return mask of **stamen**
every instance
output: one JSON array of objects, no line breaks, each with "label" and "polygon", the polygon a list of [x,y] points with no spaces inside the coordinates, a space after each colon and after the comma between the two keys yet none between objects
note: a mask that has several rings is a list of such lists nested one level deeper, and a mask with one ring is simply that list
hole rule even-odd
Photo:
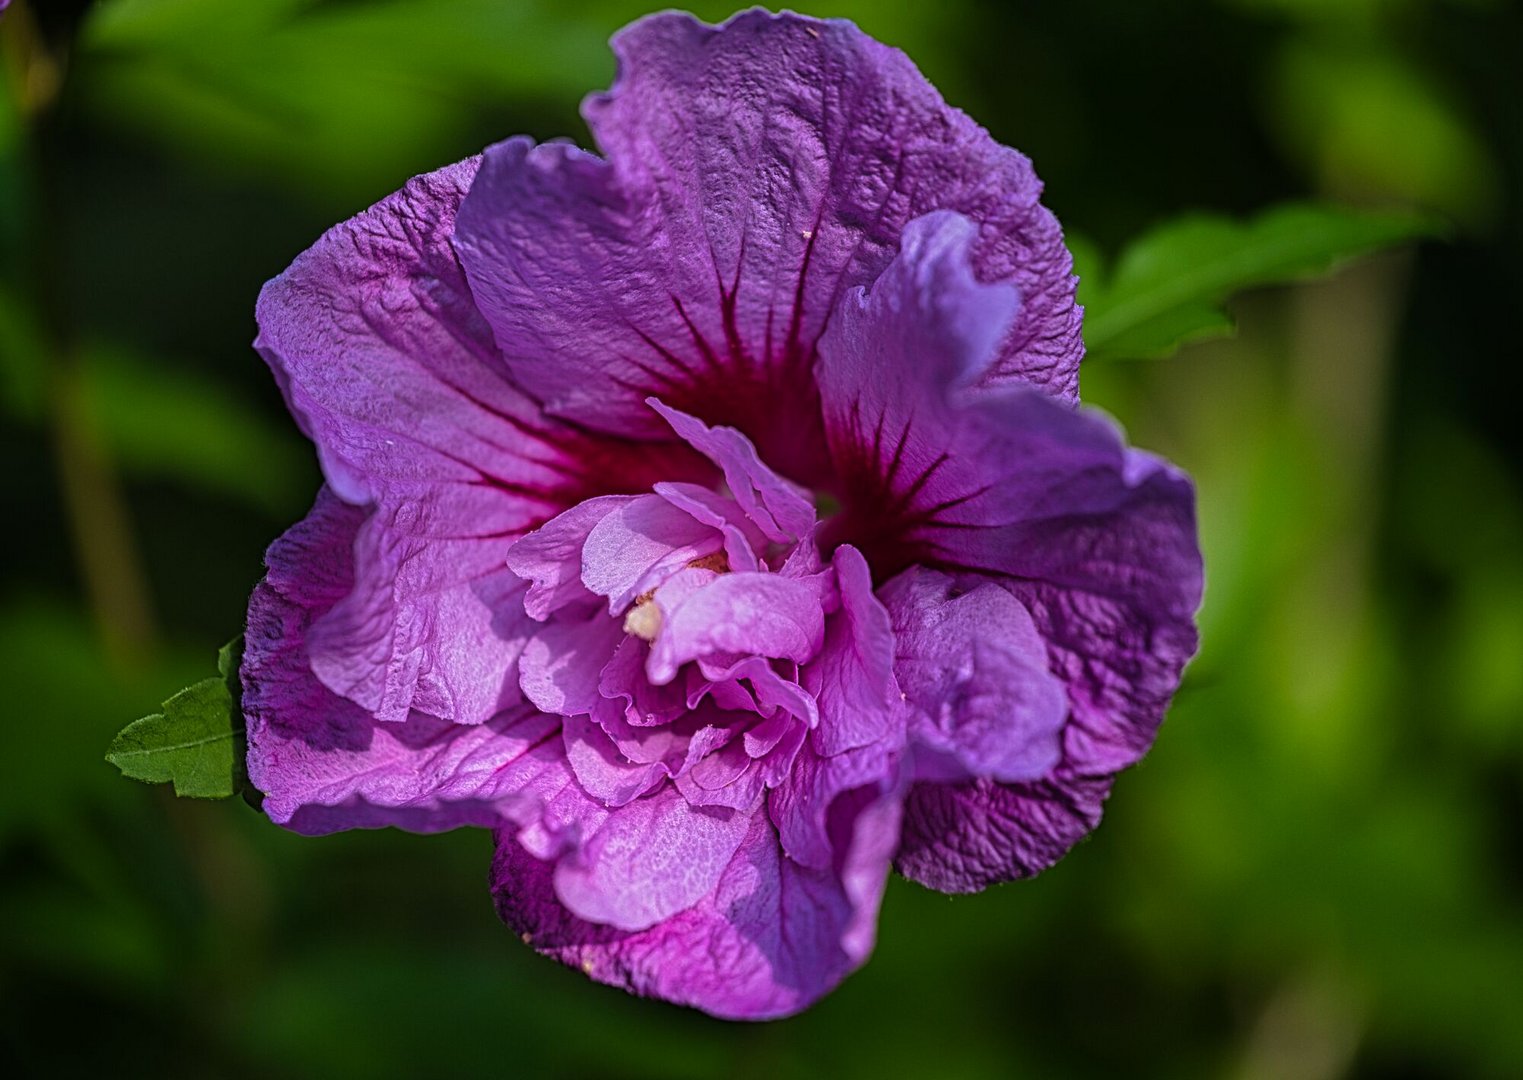
[{"label": "stamen", "polygon": [[689,568],[712,570],[717,573],[726,573],[730,570],[727,553],[722,550],[691,561],[685,565]]},{"label": "stamen", "polygon": [[623,626],[625,632],[648,642],[654,641],[659,633],[662,622],[662,614],[660,609],[649,597],[639,601],[627,611]]},{"label": "stamen", "polygon": [[[653,600],[655,590],[651,589],[637,596],[626,614],[623,626],[624,632],[648,641],[654,641],[660,631],[662,623],[662,613]],[[728,556],[723,550],[693,560],[686,564],[687,568],[708,570],[718,573],[729,572]]]}]

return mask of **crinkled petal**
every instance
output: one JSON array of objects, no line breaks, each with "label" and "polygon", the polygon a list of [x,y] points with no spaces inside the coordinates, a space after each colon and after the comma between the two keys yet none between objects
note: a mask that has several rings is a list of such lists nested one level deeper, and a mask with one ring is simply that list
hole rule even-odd
[{"label": "crinkled petal", "polygon": [[823,869],[830,866],[833,857],[832,810],[837,800],[847,793],[860,790],[874,792],[884,798],[900,799],[905,779],[900,757],[904,742],[903,736],[886,738],[877,743],[827,756],[820,754],[812,741],[805,743],[794,760],[791,771],[769,796],[769,810],[788,856],[802,865]]},{"label": "crinkled petal", "polygon": [[562,904],[581,919],[624,930],[644,930],[687,909],[711,892],[748,832],[750,814],[730,810],[694,807],[670,785],[612,811],[600,827],[572,854],[561,860],[555,870],[555,891]]},{"label": "crinkled petal", "polygon": [[880,581],[911,565],[990,573],[1128,595],[1163,617],[1188,620],[1198,605],[1202,579],[1191,484],[1166,462],[1126,448],[1114,424],[1094,413],[1073,411],[1042,394],[1017,388],[971,391],[970,380],[1016,301],[1011,291],[975,282],[969,262],[973,223],[952,213],[920,218],[906,230],[904,250],[871,290],[848,296],[824,340],[819,374],[834,458],[848,494],[846,512],[832,528],[862,548]]},{"label": "crinkled petal", "polygon": [[388,722],[402,722],[413,709],[462,723],[479,723],[520,700],[514,664],[533,628],[522,614],[523,582],[502,566],[504,540],[424,539],[408,531],[409,518],[381,505],[364,521],[354,542],[355,583],[350,593],[314,620],[306,645],[313,671],[327,687]]},{"label": "crinkled petal", "polygon": [[531,617],[542,621],[564,606],[582,600],[593,601],[594,595],[581,583],[582,550],[592,529],[605,517],[632,500],[633,496],[603,496],[584,501],[558,515],[513,543],[506,551],[505,562],[512,572],[530,584],[522,606]]},{"label": "crinkled petal", "polygon": [[675,439],[631,454],[629,441],[597,434],[546,418],[540,406],[511,382],[450,245],[457,209],[478,168],[475,159],[420,177],[367,211],[333,228],[261,292],[257,344],[303,430],[314,440],[330,488],[347,502],[380,508],[361,534],[356,597],[338,606],[314,636],[314,660],[324,682],[385,719],[400,722],[415,708],[461,722],[481,722],[503,704],[500,676],[515,647],[494,632],[494,607],[507,587],[491,580],[512,537],[586,497],[608,491],[642,490],[658,479],[703,478],[710,468]]},{"label": "crinkled petal", "polygon": [[477,176],[479,160],[474,158],[416,178],[377,205],[332,229],[263,289],[257,305],[258,349],[270,366],[295,417],[315,443],[330,487],[345,500],[359,505],[404,495],[452,500],[458,514],[439,524],[478,536],[519,531],[588,496],[611,491],[646,489],[654,481],[700,477],[693,455],[673,439],[642,447],[551,420],[511,380],[450,243],[461,201]]},{"label": "crinkled petal", "polygon": [[917,784],[906,799],[902,838],[895,860],[895,867],[907,878],[944,893],[972,893],[1001,882],[1030,877],[1050,867],[1099,824],[1103,804],[1113,782],[1110,776],[1079,776],[1062,767],[1047,779],[1012,785],[983,780],[954,784]]},{"label": "crinkled petal", "polygon": [[587,973],[593,979],[732,1019],[765,1019],[797,1013],[832,989],[871,954],[881,895],[898,832],[898,801],[883,799],[873,801],[843,800],[830,830],[835,850],[829,869],[810,870],[785,857],[763,810],[746,815],[747,833],[710,891],[687,909],[642,931],[628,932],[578,919],[556,898],[553,867],[528,853],[507,829],[500,831],[492,876],[494,896],[500,916],[533,947]]},{"label": "crinkled petal", "polygon": [[[1198,647],[1198,633],[1190,616],[1148,603],[1150,597],[1144,588],[1129,594],[1121,577],[1098,580],[1090,589],[1011,579],[1002,583],[1025,605],[1046,643],[1053,670],[1067,686],[1071,715],[1063,734],[1063,764],[1078,776],[1095,777],[1111,774],[1138,762],[1151,746],[1184,669]],[[1199,576],[1179,584],[1189,612],[1199,600]]]},{"label": "crinkled petal", "polygon": [[936,208],[960,209],[982,225],[975,257],[981,279],[1010,281],[1026,297],[1020,319],[1009,326],[987,377],[1020,379],[1072,398],[1082,349],[1071,265],[1057,222],[1039,203],[1040,186],[1025,156],[995,143],[975,122],[946,104],[903,54],[871,40],[849,23],[749,11],[716,28],[674,12],[643,19],[614,38],[620,73],[610,92],[588,98],[583,112],[607,160],[558,144],[536,147],[517,139],[490,149],[461,217],[457,242],[474,291],[518,380],[555,412],[605,430],[642,435],[658,434],[642,398],[651,394],[710,423],[744,430],[774,467],[800,481],[818,480],[820,440],[808,377],[819,335],[844,289],[872,281],[892,256],[906,221]]},{"label": "crinkled petal", "polygon": [[721,426],[710,428],[692,416],[667,406],[653,398],[647,402],[668,422],[679,437],[720,467],[734,499],[768,539],[781,543],[793,542],[809,535],[816,521],[812,500],[804,490],[774,472],[760,460],[750,440],[735,428]]},{"label": "crinkled petal", "polygon": [[567,759],[580,785],[589,795],[613,808],[622,806],[646,794],[667,778],[667,771],[661,763],[636,764],[625,757],[604,729],[587,716],[566,716],[563,721],[563,735]]},{"label": "crinkled petal", "polygon": [[562,479],[563,454],[551,442],[521,437],[524,426],[533,432],[535,405],[511,385],[449,245],[457,210],[476,173],[478,161],[473,159],[421,177],[357,217],[335,227],[262,290],[257,310],[260,333],[256,346],[271,366],[294,414],[315,442],[331,487],[348,502],[369,503],[397,489],[414,492],[426,486],[469,485],[489,473],[502,477],[503,488],[481,484],[480,505],[497,508],[498,526],[516,521],[519,527],[541,514]]},{"label": "crinkled petal", "polygon": [[739,743],[732,742],[702,760],[692,769],[676,779],[675,788],[691,805],[703,807],[722,807],[748,812],[757,805],[765,790],[765,782],[757,763]]},{"label": "crinkled petal", "polygon": [[1007,591],[990,582],[962,591],[949,576],[917,568],[902,573],[882,590],[883,602],[892,617],[896,644],[895,673],[907,700],[915,780],[960,781],[984,777],[1006,782],[1040,779],[1060,758],[1060,734],[1068,714],[1066,686],[1049,669],[1047,649],[1025,607]]},{"label": "crinkled petal", "polygon": [[681,680],[661,686],[653,686],[645,676],[645,665],[649,652],[648,643],[630,634],[619,645],[600,675],[598,686],[600,694],[607,698],[619,698],[627,703],[630,722],[639,726],[651,726],[668,724],[676,720],[696,702],[690,701],[685,683]]},{"label": "crinkled petal", "polygon": [[575,851],[602,826],[611,812],[607,804],[591,795],[582,787],[570,762],[563,737],[551,737],[509,765],[506,773],[514,794],[503,803],[503,816],[509,822],[518,843],[536,858],[553,861]]},{"label": "crinkled petal", "polygon": [[[1125,564],[1105,562],[1092,590],[1013,579],[1001,582],[1025,607],[1046,644],[1051,670],[1064,682],[1070,716],[1062,731],[1062,760],[1043,780],[1005,786],[987,780],[960,784],[917,784],[906,803],[905,840],[896,864],[905,876],[946,892],[973,892],[995,882],[1029,876],[1052,864],[1099,822],[1102,807],[1115,773],[1137,762],[1150,748],[1184,668],[1197,646],[1197,632],[1189,615],[1150,602],[1151,575],[1122,573]],[[1199,577],[1179,583],[1188,612],[1198,596]],[[1129,595],[1128,580],[1139,586]]]},{"label": "crinkled petal", "polygon": [[657,495],[651,494],[630,499],[602,518],[592,529],[582,550],[582,582],[590,591],[608,598],[611,613],[622,613],[638,595],[652,589],[668,576],[688,563],[719,551],[723,546],[723,534]]},{"label": "crinkled petal", "polygon": [[648,678],[656,685],[671,681],[683,663],[715,654],[749,654],[803,662],[819,651],[825,626],[817,589],[807,582],[764,573],[723,573],[684,598],[664,618],[662,629],[651,649],[647,665]]},{"label": "crinkled petal", "polygon": [[479,725],[460,725],[414,712],[405,722],[382,723],[352,702],[333,693],[312,674],[306,658],[306,640],[313,621],[346,595],[354,582],[353,541],[366,515],[323,489],[308,517],[277,540],[266,555],[268,574],[251,597],[241,674],[248,735],[247,763],[251,782],[265,794],[264,809],[271,819],[301,833],[322,833],[351,828],[395,826],[420,832],[499,823],[519,789],[514,766],[555,734],[556,720],[520,706]]},{"label": "crinkled petal", "polygon": [[601,672],[609,664],[625,635],[617,622],[605,617],[595,616],[584,621],[570,620],[546,625],[525,645],[519,664],[520,679],[523,692],[535,706],[546,712],[565,716],[589,713],[602,698],[598,688]]},{"label": "crinkled petal", "polygon": [[686,712],[671,723],[652,726],[641,726],[630,722],[629,711],[615,702],[605,700],[592,712],[592,717],[613,740],[620,753],[633,764],[662,764],[669,775],[678,776],[733,738],[744,719],[708,706]]},{"label": "crinkled petal", "polygon": [[[919,881],[959,891],[1030,873],[1060,856],[1095,821],[1111,775],[1145,754],[1197,640],[1192,618],[1201,598],[1202,576],[1190,482],[1165,462],[1126,447],[1113,423],[1028,390],[975,385],[991,346],[988,325],[1013,316],[1017,298],[976,280],[969,257],[974,235],[971,222],[941,213],[912,223],[901,254],[869,291],[848,295],[823,341],[819,372],[833,454],[847,490],[855,495],[834,527],[843,539],[859,542],[879,581],[919,563],[977,582],[993,579],[1020,601],[1046,646],[1046,667],[1062,682],[1069,702],[1060,762],[1045,780],[1003,788],[989,780],[962,786],[918,785],[907,806],[906,828],[920,837],[914,858],[901,853],[900,866]],[[989,803],[990,822],[955,821],[956,807],[980,808]],[[947,838],[947,866],[938,863],[942,835]],[[983,861],[959,853],[971,845]]]},{"label": "crinkled petal", "polygon": [[762,568],[755,551],[765,547],[767,538],[733,499],[695,484],[662,482],[654,485],[653,491],[694,518],[720,531],[724,536],[724,548],[729,570],[754,571]]},{"label": "crinkled petal", "polygon": [[841,611],[829,622],[820,655],[801,670],[801,681],[819,703],[821,721],[812,738],[820,754],[829,755],[888,739],[903,722],[895,713],[899,698],[893,672],[895,641],[888,613],[873,593],[870,572],[859,550],[844,544],[832,556],[841,595]]},{"label": "crinkled petal", "polygon": [[[800,720],[811,730],[819,725],[819,714],[815,700],[797,681],[778,673],[767,659],[761,656],[747,656],[731,664],[711,668],[703,674],[708,678],[704,691],[724,700],[743,702],[737,707],[769,715],[780,709]],[[727,686],[739,689],[739,695],[732,696],[723,692]]]}]

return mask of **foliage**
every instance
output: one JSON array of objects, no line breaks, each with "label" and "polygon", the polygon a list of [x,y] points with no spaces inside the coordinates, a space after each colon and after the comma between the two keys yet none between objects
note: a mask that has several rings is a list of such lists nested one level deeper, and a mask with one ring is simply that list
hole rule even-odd
[{"label": "foliage", "polygon": [[1363,212],[1330,205],[1294,204],[1267,210],[1244,224],[1214,215],[1193,214],[1161,224],[1126,246],[1108,277],[1091,264],[1082,284],[1087,354],[1091,359],[1158,358],[1170,355],[1181,346],[1229,333],[1235,325],[1221,306],[1235,293],[1252,288],[1309,279],[1363,254],[1442,230],[1433,217],[1409,212]]},{"label": "foliage", "polygon": [[243,643],[240,636],[221,649],[218,656],[219,677],[205,679],[181,690],[163,703],[163,712],[146,716],[125,727],[114,739],[106,758],[128,777],[151,783],[172,782],[176,796],[199,798],[227,798],[241,789],[240,774],[244,746],[238,668]]},{"label": "foliage", "polygon": [[[576,97],[613,74],[605,35],[654,4],[533,0],[13,0],[0,25],[0,390],[8,558],[0,572],[0,646],[10,722],[0,780],[0,1054],[21,1075],[289,1076],[524,1075],[1514,1077],[1523,1074],[1523,858],[1523,440],[1505,379],[1523,281],[1523,222],[1498,194],[1516,187],[1523,132],[1506,122],[1523,96],[1519,5],[1355,0],[1198,0],[1172,5],[816,3],[911,53],[952,100],[1034,158],[1053,208],[1117,259],[1100,281],[1081,250],[1091,345],[1083,393],[1197,478],[1208,572],[1203,648],[1154,754],[1120,781],[1097,836],[1040,878],[954,901],[896,882],[886,901],[878,956],[818,1009],[788,1022],[742,1029],[602,990],[520,949],[493,917],[478,878],[489,841],[472,830],[424,840],[392,831],[306,841],[237,808],[125,782],[99,756],[121,721],[198,677],[197,653],[240,623],[263,546],[310,501],[319,478],[250,342],[255,291],[327,226],[418,172],[514,132],[577,135]],[[1453,245],[1422,245],[1406,260],[1348,266],[1315,286],[1255,291],[1229,301],[1238,336],[1187,347],[1166,363],[1106,363],[1226,324],[1219,301],[1263,275],[1189,290],[1155,336],[1105,326],[1133,237],[1204,208],[1251,232],[1256,208],[1306,199],[1438,209],[1465,228]],[[56,375],[67,358],[82,387],[85,441],[124,504],[155,631],[132,658],[107,648],[114,613],[89,598],[78,553],[112,539],[74,530],[61,480]],[[30,110],[50,72],[27,62],[23,26],[85,9],[55,113],[54,172],[41,175]],[[33,254],[55,258],[70,353],[46,329]]]}]

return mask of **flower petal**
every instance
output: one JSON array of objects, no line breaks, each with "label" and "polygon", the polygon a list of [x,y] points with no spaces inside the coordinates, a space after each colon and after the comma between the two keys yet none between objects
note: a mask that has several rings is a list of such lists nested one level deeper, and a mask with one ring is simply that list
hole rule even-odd
[{"label": "flower petal", "polygon": [[814,506],[805,491],[774,472],[760,460],[751,441],[734,428],[721,426],[710,428],[692,416],[666,406],[656,398],[647,402],[667,421],[678,436],[721,468],[733,498],[768,539],[781,543],[796,541],[808,535],[815,524]]},{"label": "flower petal", "polygon": [[[1150,577],[1124,574],[1096,575],[1094,591],[1011,579],[1002,583],[1027,609],[1046,644],[1052,670],[1065,684],[1071,713],[1062,733],[1062,761],[1045,779],[1004,786],[989,780],[957,784],[917,783],[905,804],[905,840],[895,862],[900,872],[913,880],[945,892],[972,892],[997,882],[1030,876],[1053,864],[1097,824],[1115,773],[1137,762],[1150,748],[1184,667],[1197,648],[1197,633],[1189,615],[1158,606],[1149,598]],[[1179,585],[1192,604],[1189,579]],[[1138,588],[1128,596],[1127,580]]]},{"label": "flower petal", "polygon": [[521,530],[588,496],[616,490],[644,490],[652,482],[693,470],[692,454],[672,440],[632,454],[630,444],[553,421],[512,382],[450,244],[461,202],[477,175],[477,158],[419,177],[363,213],[335,227],[262,290],[257,306],[258,350],[269,364],[295,417],[315,443],[330,487],[346,501],[363,504],[402,494],[454,500],[475,535]]},{"label": "flower petal", "polygon": [[665,615],[662,630],[652,646],[647,663],[648,678],[657,685],[671,681],[683,663],[717,654],[728,656],[749,654],[804,662],[818,651],[823,638],[824,622],[818,591],[810,582],[764,573],[733,573],[719,575],[681,600]]},{"label": "flower petal", "polygon": [[1113,777],[1081,777],[1062,767],[1047,779],[1006,786],[987,779],[959,784],[917,784],[906,799],[901,844],[894,861],[897,870],[911,880],[944,893],[972,893],[1001,882],[1030,877],[1050,867],[1098,825]]},{"label": "flower petal", "polygon": [[835,803],[850,792],[870,792],[898,801],[905,784],[899,755],[904,743],[902,728],[898,737],[828,756],[821,755],[812,741],[803,744],[789,773],[769,796],[769,809],[786,854],[799,864],[818,869],[829,868],[834,857],[832,827]]},{"label": "flower petal", "polygon": [[563,719],[563,732],[567,759],[581,787],[592,797],[607,804],[611,808],[618,808],[646,794],[667,778],[667,770],[659,763],[635,764],[624,757],[606,731],[587,716],[568,716]]},{"label": "flower petal", "polygon": [[1184,475],[1158,459],[1126,448],[1115,425],[1097,414],[1072,410],[1039,393],[1015,388],[971,390],[972,381],[1000,323],[1014,309],[1013,293],[975,282],[969,263],[972,224],[954,214],[937,214],[911,223],[902,254],[870,291],[848,296],[825,339],[819,372],[833,454],[849,496],[845,514],[831,525],[837,539],[859,543],[880,581],[911,565],[1006,575],[1133,597],[1166,617],[1188,620],[1200,601],[1201,569],[1195,534],[1193,490]]},{"label": "flower petal", "polygon": [[996,144],[976,123],[946,104],[903,54],[871,40],[849,23],[751,11],[715,28],[676,12],[652,16],[622,31],[613,41],[620,72],[610,92],[588,98],[583,111],[607,161],[573,148],[514,140],[490,149],[461,217],[457,244],[479,302],[517,379],[556,413],[604,430],[642,436],[660,435],[642,399],[652,393],[676,409],[745,431],[771,465],[800,482],[818,481],[820,437],[809,376],[818,337],[843,291],[874,279],[893,255],[906,221],[936,208],[960,209],[982,225],[976,260],[981,279],[1011,281],[1026,299],[1020,318],[1007,329],[988,378],[1017,378],[1072,398],[1082,349],[1070,262],[1056,219],[1037,202],[1041,187],[1024,155]]},{"label": "flower petal", "polygon": [[[985,576],[1017,598],[1046,646],[1046,667],[1063,683],[1069,703],[1060,764],[1043,780],[1003,787],[989,780],[957,785],[918,784],[907,804],[906,830],[920,838],[898,860],[904,873],[934,887],[964,890],[1035,872],[1058,857],[1095,822],[1111,775],[1145,754],[1197,639],[1192,618],[1201,598],[1202,576],[1190,483],[1169,464],[1126,447],[1113,423],[1025,389],[983,387],[977,381],[997,323],[1014,311],[1015,297],[977,281],[971,267],[973,228],[957,215],[937,214],[911,223],[901,255],[869,290],[848,296],[821,345],[820,383],[837,471],[856,498],[832,525],[836,540],[858,541],[880,581],[916,564],[961,576],[973,584]],[[1013,613],[990,616],[1007,628],[1025,622]],[[959,807],[989,816],[987,821],[958,819]],[[1032,649],[1018,669],[1039,667]],[[980,638],[972,619],[965,636]]]},{"label": "flower petal", "polygon": [[524,694],[542,711],[563,716],[589,713],[602,698],[599,692],[599,680],[604,667],[610,662],[625,636],[617,621],[596,615],[588,619],[556,622],[545,626],[526,643],[519,664],[520,680]]},{"label": "flower petal", "polygon": [[669,724],[680,718],[691,705],[686,688],[681,681],[661,686],[653,686],[646,677],[644,669],[649,652],[648,643],[630,634],[617,648],[599,677],[598,690],[606,698],[622,698],[627,704],[631,723],[645,727]]},{"label": "flower petal", "polygon": [[457,209],[478,168],[473,159],[416,179],[372,208],[332,229],[263,290],[258,303],[259,351],[270,366],[295,417],[315,443],[330,488],[346,501],[380,508],[361,533],[357,595],[334,608],[314,632],[314,663],[325,683],[387,720],[401,722],[414,707],[459,722],[481,722],[506,702],[500,688],[515,645],[493,626],[511,584],[499,579],[504,551],[513,537],[585,497],[616,490],[642,490],[658,479],[704,478],[711,468],[675,439],[632,454],[629,443],[547,419],[539,405],[512,384],[450,244]]},{"label": "flower petal", "polygon": [[634,764],[663,764],[668,775],[679,776],[735,736],[738,726],[735,722],[738,718],[710,706],[684,713],[671,723],[652,726],[635,725],[629,721],[629,712],[617,703],[605,700],[593,712],[591,718],[600,725],[613,741],[621,754]]},{"label": "flower petal", "polygon": [[836,851],[827,870],[810,870],[785,857],[763,810],[746,816],[747,832],[710,891],[687,909],[642,931],[628,932],[578,919],[556,898],[552,865],[536,859],[515,842],[511,830],[500,830],[491,880],[499,915],[534,948],[586,972],[593,979],[732,1019],[768,1019],[798,1012],[831,990],[870,955],[887,870],[898,832],[898,803],[888,799],[864,804],[844,800],[831,832]]},{"label": "flower petal", "polygon": [[733,499],[695,484],[662,482],[653,485],[653,492],[689,514],[695,519],[720,531],[724,536],[724,549],[730,570],[753,571],[762,569],[755,550],[765,548],[767,538]]},{"label": "flower petal", "polygon": [[314,674],[330,689],[362,706],[384,722],[402,722],[414,709],[461,723],[479,723],[520,700],[514,665],[532,629],[522,614],[523,583],[501,565],[505,541],[431,539],[410,533],[408,517],[380,506],[363,522],[355,540],[354,587],[348,596],[314,619],[306,645]]},{"label": "flower petal", "polygon": [[591,592],[607,597],[612,614],[621,614],[639,594],[652,589],[688,563],[721,550],[724,542],[723,534],[656,494],[637,496],[614,508],[593,527],[582,550],[582,582]]},{"label": "flower petal", "polygon": [[306,638],[314,620],[348,593],[353,581],[353,540],[366,515],[323,489],[309,516],[273,544],[266,557],[268,573],[251,598],[241,675],[249,742],[247,760],[251,783],[266,795],[262,806],[271,819],[298,832],[319,834],[348,828],[394,826],[417,831],[499,823],[517,790],[512,767],[555,733],[556,720],[519,706],[479,725],[465,726],[417,713],[399,723],[381,723],[358,706],[327,689],[312,673],[306,662]]},{"label": "flower petal", "polygon": [[612,811],[599,829],[588,838],[575,853],[561,860],[555,870],[555,893],[562,903],[580,919],[625,930],[644,930],[693,906],[712,891],[748,831],[749,815],[743,812],[693,807],[671,785]]},{"label": "flower petal", "polygon": [[895,725],[904,722],[894,714],[899,698],[893,672],[895,640],[887,611],[873,594],[870,572],[860,552],[848,545],[840,546],[833,557],[841,598],[841,611],[829,623],[819,656],[801,670],[801,681],[819,703],[820,721],[812,743],[823,756],[879,742],[892,736]]},{"label": "flower petal", "polygon": [[962,592],[950,577],[917,568],[903,573],[883,589],[883,601],[893,620],[896,648],[895,671],[910,710],[909,732],[917,780],[959,781],[983,777],[1008,782],[1037,779],[1047,774],[1060,758],[1060,733],[1069,712],[1065,684],[1048,670],[1047,650],[1025,607],[1006,590],[986,581]]},{"label": "flower petal", "polygon": [[595,597],[581,582],[582,554],[589,533],[603,518],[631,500],[633,496],[604,496],[584,501],[558,515],[511,544],[505,555],[506,564],[515,574],[531,583],[522,605],[531,617],[542,621],[555,611],[579,600],[591,600]]}]

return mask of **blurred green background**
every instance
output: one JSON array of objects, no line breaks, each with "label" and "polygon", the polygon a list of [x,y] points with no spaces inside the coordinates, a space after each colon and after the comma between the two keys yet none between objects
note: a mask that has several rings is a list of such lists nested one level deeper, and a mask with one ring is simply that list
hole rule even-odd
[{"label": "blurred green background", "polygon": [[1120,781],[1101,830],[1044,877],[955,900],[893,882],[874,960],[807,1015],[767,1025],[730,1025],[595,986],[528,951],[494,919],[485,886],[487,834],[291,836],[237,803],[193,803],[121,778],[101,757],[114,731],[212,667],[214,650],[236,631],[266,543],[307,509],[318,472],[250,343],[256,289],[326,228],[420,173],[515,132],[586,139],[576,102],[612,76],[606,36],[645,9],[626,0],[18,0],[0,23],[0,398],[8,552],[0,576],[0,664],[8,715],[0,764],[0,1057],[30,1075],[363,1077],[377,1075],[1523,1077],[1523,440],[1514,390],[1523,292],[1523,10],[1500,0],[1079,0],[1066,4],[820,2],[811,13],[846,16],[909,53],[949,98],[1034,159],[1056,213],[1103,251],[1188,208],[1244,213],[1292,196],[1425,206],[1457,222],[1454,239],[1365,260],[1322,282],[1240,297],[1241,335],[1160,361],[1086,366],[1083,393],[1197,476],[1209,581],[1202,649],[1152,756]]}]

